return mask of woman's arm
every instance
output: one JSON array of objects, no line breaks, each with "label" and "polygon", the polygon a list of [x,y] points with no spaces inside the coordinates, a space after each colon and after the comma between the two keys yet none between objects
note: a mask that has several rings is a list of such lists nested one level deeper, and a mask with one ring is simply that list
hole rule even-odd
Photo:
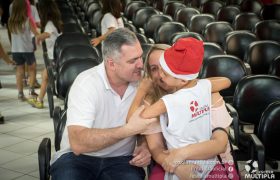
[{"label": "woman's arm", "polygon": [[230,79],[225,77],[211,77],[206,79],[208,79],[208,81],[209,79],[212,85],[212,92],[218,92],[222,90],[230,87],[231,83]]},{"label": "woman's arm", "polygon": [[91,44],[94,46],[97,46],[101,42],[111,33],[116,29],[115,27],[111,27],[107,29],[109,30],[104,34],[96,38],[94,38],[91,40]]},{"label": "woman's arm", "polygon": [[36,43],[38,44],[51,36],[50,35],[48,32],[43,32],[45,33],[42,33],[36,36],[36,40],[37,42]]}]

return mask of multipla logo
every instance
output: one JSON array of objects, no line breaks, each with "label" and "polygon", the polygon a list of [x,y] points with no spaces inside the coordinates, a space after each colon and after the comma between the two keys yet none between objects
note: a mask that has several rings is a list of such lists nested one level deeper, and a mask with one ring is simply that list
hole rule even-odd
[{"label": "multipla logo", "polygon": [[257,168],[258,170],[258,165],[257,161],[251,160],[249,160],[246,162],[245,169],[248,172],[245,175],[245,179],[275,179],[275,173],[274,175],[273,171],[258,171]]},{"label": "multipla logo", "polygon": [[205,105],[201,107],[199,107],[199,105],[197,101],[191,101],[190,105],[190,109],[192,112],[192,118],[196,118],[200,116],[202,116],[209,112],[210,109],[208,105]]}]

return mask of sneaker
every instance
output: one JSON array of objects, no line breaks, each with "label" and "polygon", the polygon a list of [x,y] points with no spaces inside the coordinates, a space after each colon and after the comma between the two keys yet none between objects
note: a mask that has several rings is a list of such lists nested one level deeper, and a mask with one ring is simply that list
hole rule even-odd
[{"label": "sneaker", "polygon": [[38,96],[38,94],[34,91],[29,91],[29,94],[30,98],[36,99]]},{"label": "sneaker", "polygon": [[18,99],[21,101],[26,101],[27,100],[25,96],[23,95],[25,94],[18,94]]},{"label": "sneaker", "polygon": [[27,101],[31,106],[32,104],[32,108],[33,107],[40,109],[44,108],[43,102],[37,101],[37,99],[31,98],[30,97]]}]

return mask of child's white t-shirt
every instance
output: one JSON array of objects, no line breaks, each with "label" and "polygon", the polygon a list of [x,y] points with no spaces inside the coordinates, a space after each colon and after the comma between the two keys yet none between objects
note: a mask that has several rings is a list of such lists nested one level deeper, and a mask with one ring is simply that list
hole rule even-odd
[{"label": "child's white t-shirt", "polygon": [[119,28],[123,28],[124,26],[124,25],[123,21],[121,17],[117,19],[110,13],[106,13],[103,17],[101,21],[101,31],[102,35],[106,33],[108,30],[108,29],[113,27],[117,29]]},{"label": "child's white t-shirt", "polygon": [[[188,145],[210,140],[212,134],[211,119],[211,84],[209,80],[197,80],[197,85],[191,88],[182,89],[172,94],[169,94],[162,97],[167,110],[167,113],[160,116],[160,122],[164,138],[165,138],[168,149],[172,149],[177,148],[184,147]],[[215,165],[215,157],[207,160],[201,160],[187,161],[183,163],[196,164],[200,166],[202,170],[201,174],[198,174],[202,179],[205,178]],[[165,180],[172,178],[174,180],[179,178],[173,174],[165,173]]]},{"label": "child's white t-shirt", "polygon": [[54,45],[57,38],[61,33],[58,33],[58,31],[56,27],[54,25],[52,21],[48,21],[45,28],[44,32],[46,32],[50,34],[50,37],[45,40],[47,49],[47,51],[49,59],[53,59],[53,57]]}]

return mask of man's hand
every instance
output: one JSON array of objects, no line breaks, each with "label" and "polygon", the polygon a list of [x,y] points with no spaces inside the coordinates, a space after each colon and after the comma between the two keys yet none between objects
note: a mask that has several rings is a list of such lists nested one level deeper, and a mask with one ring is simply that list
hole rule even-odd
[{"label": "man's hand", "polygon": [[133,114],[129,119],[127,124],[123,127],[127,129],[128,133],[133,134],[139,134],[145,131],[149,126],[151,124],[157,121],[157,119],[155,118],[147,119],[141,118],[140,113],[144,110],[144,106],[140,106]]},{"label": "man's hand", "polygon": [[147,146],[145,145],[141,145],[143,146],[137,146],[134,151],[133,155],[133,159],[129,162],[131,165],[139,167],[145,167],[149,165],[151,161],[151,155],[149,150]]}]

